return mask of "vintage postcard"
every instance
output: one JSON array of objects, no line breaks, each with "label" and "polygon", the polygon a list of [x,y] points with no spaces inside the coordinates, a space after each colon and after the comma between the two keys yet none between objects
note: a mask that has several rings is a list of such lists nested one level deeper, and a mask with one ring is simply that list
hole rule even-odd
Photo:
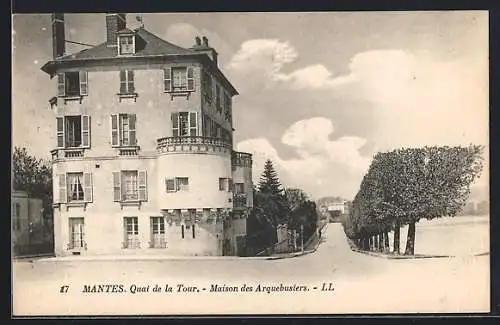
[{"label": "vintage postcard", "polygon": [[12,113],[12,312],[13,316],[203,315],[282,314],[474,313],[490,311],[488,108],[489,104],[488,15],[486,11],[393,12],[201,13],[90,13],[16,14],[12,16]]}]

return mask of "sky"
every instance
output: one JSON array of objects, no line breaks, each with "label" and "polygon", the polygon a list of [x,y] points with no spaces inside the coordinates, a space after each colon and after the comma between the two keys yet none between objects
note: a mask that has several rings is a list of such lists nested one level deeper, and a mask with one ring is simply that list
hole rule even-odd
[{"label": "sky", "polygon": [[[210,45],[219,52],[219,67],[240,93],[233,101],[234,138],[237,150],[254,154],[254,182],[258,181],[265,159],[272,159],[284,187],[301,187],[312,198],[338,195],[350,200],[355,195],[375,153],[401,147],[414,147],[428,145],[488,145],[489,66],[488,55],[488,15],[486,11],[420,12],[233,13],[142,14],[145,28],[166,40],[184,47],[192,46],[196,35],[207,37]],[[49,108],[48,99],[54,94],[48,82],[49,77],[39,69],[52,57],[50,14],[21,14],[13,16],[12,36],[13,40],[13,145],[24,146],[38,157],[47,158],[55,143],[55,115]],[[65,14],[67,40],[96,45],[105,41],[105,14]],[[486,186],[488,182],[488,164],[475,186]],[[74,44],[66,47],[69,53],[84,49]],[[126,20],[134,27],[136,14],[129,13]]]}]

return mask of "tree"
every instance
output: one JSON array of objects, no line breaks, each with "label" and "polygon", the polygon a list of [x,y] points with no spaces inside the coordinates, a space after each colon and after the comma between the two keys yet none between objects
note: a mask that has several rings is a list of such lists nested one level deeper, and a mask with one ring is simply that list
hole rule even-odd
[{"label": "tree", "polygon": [[316,205],[316,203],[308,199],[307,194],[302,190],[298,188],[285,189],[285,196],[289,212],[288,223],[288,229],[297,231],[301,231],[303,226],[304,240],[307,240],[316,231],[318,219],[318,215]]},{"label": "tree", "polygon": [[268,159],[265,163],[263,172],[258,185],[258,190],[260,197],[258,195],[257,199],[261,198],[261,201],[258,200],[256,205],[254,201],[254,204],[266,218],[272,218],[273,220],[272,224],[276,227],[279,224],[286,223],[287,220],[288,210],[283,188],[279,180],[277,173],[274,168],[271,160]]},{"label": "tree", "polygon": [[[52,213],[52,169],[50,163],[42,159],[38,159],[34,156],[30,155],[26,148],[15,147],[12,159],[13,181],[13,189],[17,191],[25,191],[31,197],[42,199],[43,207],[42,215],[45,220],[50,220]],[[52,232],[52,225],[45,223],[49,231]]]}]

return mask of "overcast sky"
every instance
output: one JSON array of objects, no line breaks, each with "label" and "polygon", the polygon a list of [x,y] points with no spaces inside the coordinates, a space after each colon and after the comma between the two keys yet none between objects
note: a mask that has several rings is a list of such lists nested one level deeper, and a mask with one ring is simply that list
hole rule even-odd
[{"label": "overcast sky", "polygon": [[[440,144],[488,144],[488,12],[449,12],[261,13],[143,14],[145,28],[168,41],[186,47],[192,46],[196,35],[207,36],[211,45],[218,51],[221,68],[241,94],[233,99],[236,149],[254,153],[254,176],[257,181],[265,158],[272,158],[284,186],[300,186],[314,198],[331,195],[353,198],[375,152],[403,146],[416,146]],[[34,154],[47,159],[55,143],[55,117],[48,107],[48,100],[54,92],[47,83],[49,77],[39,69],[52,56],[50,15],[14,15],[13,23],[13,144],[25,146]],[[66,14],[66,38],[73,41],[99,45],[105,40],[105,14]],[[136,14],[127,14],[128,21],[134,23]],[[483,176],[479,183],[487,184],[487,176]],[[77,51],[82,49],[69,46],[68,51]]]}]

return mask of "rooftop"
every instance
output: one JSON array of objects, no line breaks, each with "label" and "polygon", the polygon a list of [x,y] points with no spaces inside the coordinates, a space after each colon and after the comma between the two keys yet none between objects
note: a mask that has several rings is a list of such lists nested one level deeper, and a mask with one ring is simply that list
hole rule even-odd
[{"label": "rooftop", "polygon": [[[153,58],[173,56],[195,56],[205,63],[210,66],[213,72],[226,83],[233,93],[233,95],[239,94],[234,87],[218,68],[216,63],[213,62],[206,53],[195,49],[189,49],[178,46],[160,38],[147,30],[143,26],[132,31],[127,28],[120,30],[117,34],[134,34],[137,36],[135,53],[126,56],[127,59],[140,58]],[[50,61],[41,67],[41,70],[52,75],[55,73],[57,68],[67,63],[74,63],[90,61],[114,60],[124,58],[123,56],[119,56],[116,47],[107,46],[106,41],[100,44],[81,51],[63,56]]]}]

